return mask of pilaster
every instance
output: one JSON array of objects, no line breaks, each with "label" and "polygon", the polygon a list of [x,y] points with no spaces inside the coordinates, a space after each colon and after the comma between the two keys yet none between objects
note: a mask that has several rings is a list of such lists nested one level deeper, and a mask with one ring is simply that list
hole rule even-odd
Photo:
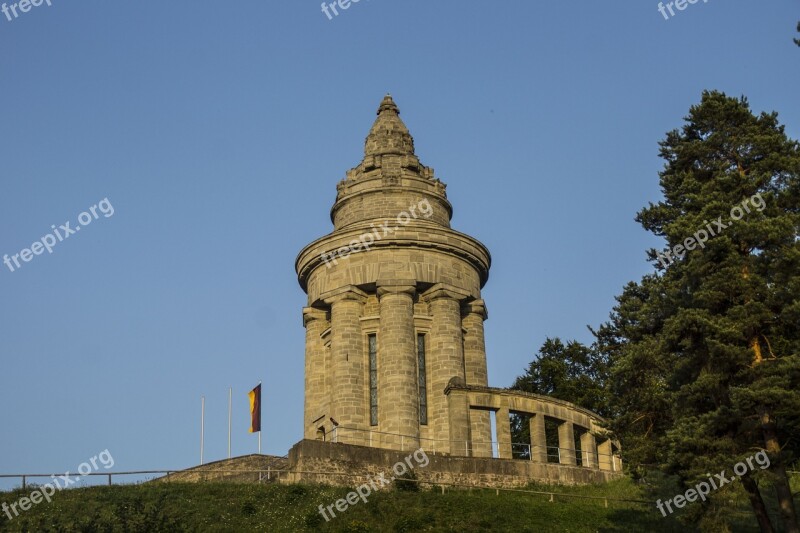
[{"label": "pilaster", "polygon": [[598,468],[597,444],[595,436],[588,431],[587,431],[582,434],[580,439],[581,443],[582,460],[583,466],[591,468]]},{"label": "pilaster", "polygon": [[449,421],[449,434],[451,439],[449,443],[439,442],[436,443],[435,449],[440,452],[442,444],[448,444],[450,454],[454,456],[472,456],[469,415],[470,417],[469,401],[467,395],[453,392],[446,395],[446,400],[448,405]]},{"label": "pilaster", "polygon": [[612,443],[610,439],[605,439],[597,445],[598,461],[600,470],[609,471],[613,470]]},{"label": "pilaster", "polygon": [[505,406],[496,411],[496,424],[498,444],[498,457],[501,459],[513,459],[510,424],[510,413],[508,407]]},{"label": "pilaster", "polygon": [[325,295],[324,302],[331,306],[331,364],[333,376],[333,382],[331,414],[341,428],[337,433],[338,441],[353,444],[364,444],[368,438],[364,388],[365,362],[362,333],[359,320],[363,304],[366,299],[366,293],[353,286],[346,286]]},{"label": "pilaster", "polygon": [[[484,331],[484,321],[488,318],[488,314],[485,303],[481,298],[462,305],[462,324],[464,332],[464,348],[465,376],[467,385],[488,386],[488,378]],[[491,412],[481,410],[472,410],[470,414],[471,436],[472,434],[474,455],[478,457],[492,457],[491,430]]]},{"label": "pilaster", "polygon": [[322,334],[329,326],[328,316],[325,310],[309,307],[305,307],[303,311],[303,322],[306,330],[305,353],[305,386],[304,409],[304,435],[306,439],[316,439],[317,428],[311,423],[327,413],[326,407],[329,392],[325,386],[325,375],[328,370],[325,366],[325,348],[321,338]]},{"label": "pilaster", "polygon": [[405,280],[384,280],[377,283],[380,312],[378,339],[378,416],[383,431],[395,435],[382,435],[383,446],[391,449],[414,450],[419,449],[419,400],[416,347],[413,317],[413,300],[416,289],[413,281]]},{"label": "pilaster", "polygon": [[470,295],[465,292],[441,283],[435,285],[422,295],[428,303],[432,319],[429,342],[428,366],[430,379],[430,385],[428,394],[429,416],[429,424],[431,437],[437,440],[437,447],[451,441],[450,432],[450,418],[448,412],[448,403],[444,391],[452,378],[459,378],[463,382],[465,378],[462,323],[461,318],[460,301]]},{"label": "pilaster", "polygon": [[547,455],[548,454],[546,436],[545,415],[537,413],[530,417],[531,453],[531,459],[536,462],[541,463],[548,463]]},{"label": "pilaster", "polygon": [[560,463],[562,464],[575,466],[577,464],[576,459],[576,454],[574,434],[574,427],[572,422],[564,421],[558,427],[559,449]]}]

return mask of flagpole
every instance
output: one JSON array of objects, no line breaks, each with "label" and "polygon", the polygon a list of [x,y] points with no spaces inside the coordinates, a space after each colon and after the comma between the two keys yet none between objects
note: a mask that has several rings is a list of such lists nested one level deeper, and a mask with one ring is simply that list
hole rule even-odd
[{"label": "flagpole", "polygon": [[231,428],[232,406],[232,387],[229,388],[229,409],[228,440],[228,459],[232,458],[231,457]]},{"label": "flagpole", "polygon": [[201,432],[200,455],[200,464],[203,465],[204,463],[204,421],[205,399],[204,395],[201,399]]},{"label": "flagpole", "polygon": [[[259,425],[258,440],[258,454],[261,455],[261,428]],[[261,386],[262,382],[260,380],[259,382],[259,386]],[[261,425],[261,420],[259,420],[259,424]],[[263,393],[261,399],[263,400]]]}]

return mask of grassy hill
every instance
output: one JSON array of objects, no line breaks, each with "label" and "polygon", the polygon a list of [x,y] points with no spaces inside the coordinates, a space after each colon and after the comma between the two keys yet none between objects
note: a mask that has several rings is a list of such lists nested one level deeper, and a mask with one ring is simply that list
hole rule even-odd
[{"label": "grassy hill", "polygon": [[[681,492],[673,481],[655,472],[649,473],[646,487],[627,478],[600,485],[574,487],[531,485],[527,490],[599,498],[591,499],[555,495],[551,503],[549,495],[488,490],[420,490],[412,483],[370,495],[367,503],[359,501],[327,523],[317,509],[321,504],[325,507],[345,498],[352,489],[310,485],[281,485],[273,478],[254,484],[259,475],[244,471],[286,467],[286,458],[253,455],[206,464],[143,484],[93,487],[68,490],[55,494],[51,503],[42,502],[11,520],[0,510],[0,531],[19,532],[207,532],[404,532],[424,531],[469,533],[490,531],[523,533],[528,532],[675,532],[688,533],[699,530],[678,520],[694,512],[688,508],[681,510],[678,515],[665,518],[654,508],[656,499],[668,499]],[[728,523],[732,532],[757,531],[745,493],[738,484],[716,494],[716,510],[709,515]],[[33,486],[0,494],[0,503],[10,504],[31,495]],[[718,523],[705,522],[703,531],[728,531]],[[777,509],[771,490],[765,490],[766,503],[771,510]],[[793,477],[794,490],[800,489],[800,477]],[[639,500],[645,503],[614,501]]]},{"label": "grassy hill", "polygon": [[[0,530],[24,532],[44,531],[79,532],[223,531],[304,532],[398,532],[431,531],[467,533],[488,531],[511,532],[529,532],[692,531],[671,518],[662,518],[652,505],[610,502],[606,508],[603,501],[557,497],[554,503],[546,496],[485,490],[409,491],[386,491],[372,495],[366,504],[360,501],[329,522],[325,521],[316,508],[326,506],[347,495],[350,489],[300,485],[217,483],[178,483],[174,482],[76,489],[57,493],[50,504],[43,502],[11,521],[0,512]],[[541,490],[614,498],[649,499],[638,486],[626,479],[602,486],[578,487],[532,487]],[[0,502],[11,502],[30,494],[30,489],[0,493]]]}]

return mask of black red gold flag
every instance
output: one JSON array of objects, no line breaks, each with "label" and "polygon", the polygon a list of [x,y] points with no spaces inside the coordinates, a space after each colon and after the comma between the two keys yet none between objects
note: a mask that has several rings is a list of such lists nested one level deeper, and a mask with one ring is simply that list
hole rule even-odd
[{"label": "black red gold flag", "polygon": [[250,404],[251,423],[249,431],[251,433],[261,432],[261,383],[248,393]]}]

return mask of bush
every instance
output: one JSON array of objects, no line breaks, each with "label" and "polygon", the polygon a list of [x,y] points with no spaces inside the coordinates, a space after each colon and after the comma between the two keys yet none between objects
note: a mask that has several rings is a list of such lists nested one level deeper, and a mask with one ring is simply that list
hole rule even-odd
[{"label": "bush", "polygon": [[404,492],[417,492],[420,490],[419,485],[415,471],[409,471],[402,477],[406,479],[399,479],[395,480],[394,485],[396,490]]},{"label": "bush", "polygon": [[241,511],[243,516],[251,516],[256,514],[257,510],[254,502],[248,501],[243,504]]},{"label": "bush", "polygon": [[305,524],[309,529],[314,530],[318,530],[323,524],[323,518],[320,513],[316,511],[313,511],[308,513],[305,517]]},{"label": "bush", "polygon": [[370,533],[370,529],[368,525],[364,522],[357,520],[352,520],[348,522],[343,530],[346,533]]},{"label": "bush", "polygon": [[407,516],[399,518],[394,526],[394,531],[397,533],[411,533],[416,531],[420,531],[424,525],[420,519],[414,517]]}]

